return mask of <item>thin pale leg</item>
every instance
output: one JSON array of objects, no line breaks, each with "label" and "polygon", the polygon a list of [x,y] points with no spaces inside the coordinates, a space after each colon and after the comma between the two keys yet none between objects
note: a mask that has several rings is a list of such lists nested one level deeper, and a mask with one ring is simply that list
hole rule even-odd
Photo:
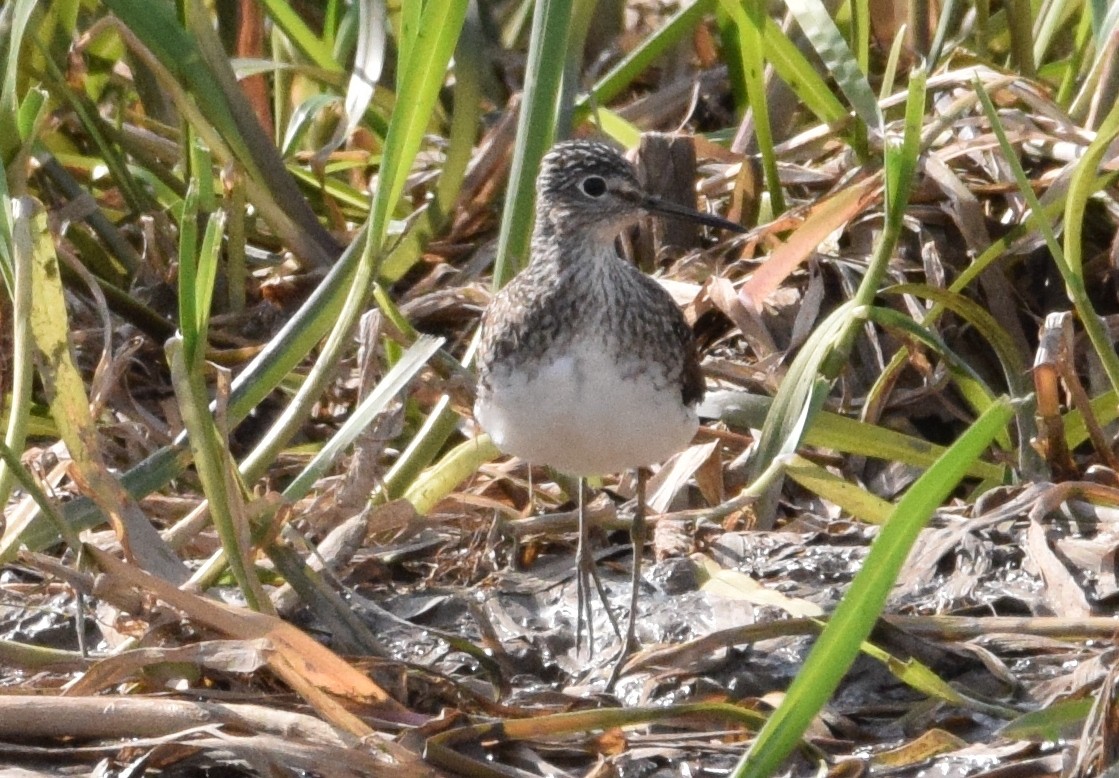
[{"label": "thin pale leg", "polygon": [[648,472],[645,468],[638,468],[636,472],[636,493],[634,514],[631,527],[631,538],[633,550],[633,559],[631,571],[631,593],[625,640],[607,684],[607,689],[612,689],[620,675],[624,665],[631,654],[637,649],[636,626],[641,578],[642,556],[646,538],[646,519],[645,515],[646,483]]},{"label": "thin pale leg", "polygon": [[581,651],[584,622],[587,629],[588,644],[593,654],[593,624],[589,594],[589,580],[594,568],[594,561],[589,549],[588,531],[585,513],[585,502],[584,498],[585,486],[584,480],[581,476],[578,480],[577,516],[578,524],[578,534],[576,554],[576,585],[577,607],[576,630],[576,653]]},{"label": "thin pale leg", "polygon": [[586,623],[589,654],[593,656],[594,646],[593,617],[590,590],[592,582],[616,635],[621,636],[619,625],[612,611],[603,585],[598,575],[593,554],[589,542],[589,530],[585,507],[585,479],[581,477],[578,480],[578,539],[576,553],[577,570],[576,575],[577,608],[576,631],[576,650],[579,651],[582,645],[582,627]]}]

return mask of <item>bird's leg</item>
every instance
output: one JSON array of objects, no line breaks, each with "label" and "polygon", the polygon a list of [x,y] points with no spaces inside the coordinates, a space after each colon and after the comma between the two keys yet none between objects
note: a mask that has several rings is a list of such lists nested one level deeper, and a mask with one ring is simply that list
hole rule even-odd
[{"label": "bird's leg", "polygon": [[576,574],[577,596],[576,648],[577,652],[582,644],[582,625],[586,622],[589,651],[592,656],[594,651],[593,614],[589,589],[592,583],[601,601],[616,635],[621,636],[621,632],[616,618],[611,609],[605,589],[598,574],[593,554],[589,542],[589,530],[585,502],[585,479],[581,477],[578,480],[578,540],[576,553],[577,569]]},{"label": "bird's leg", "polygon": [[638,611],[638,601],[641,584],[641,572],[643,552],[646,539],[646,487],[649,470],[640,466],[636,471],[636,503],[631,528],[631,540],[633,548],[633,559],[631,573],[631,598],[627,629],[623,653],[629,653],[637,648],[636,631],[636,623]]},{"label": "bird's leg", "polygon": [[607,689],[613,688],[629,655],[637,649],[636,624],[638,609],[638,600],[641,582],[641,568],[643,551],[646,538],[646,520],[645,513],[646,483],[648,475],[648,469],[639,467],[636,471],[636,491],[634,515],[631,526],[631,538],[633,550],[633,559],[631,571],[631,595],[625,640],[607,684]]},{"label": "bird's leg", "polygon": [[588,590],[590,577],[594,574],[594,560],[589,548],[588,530],[585,512],[585,484],[583,476],[577,479],[578,496],[577,503],[578,536],[576,554],[576,585],[577,607],[576,632],[576,653],[578,654],[582,645],[582,627],[586,623],[590,650],[593,655],[593,624],[590,599]]}]

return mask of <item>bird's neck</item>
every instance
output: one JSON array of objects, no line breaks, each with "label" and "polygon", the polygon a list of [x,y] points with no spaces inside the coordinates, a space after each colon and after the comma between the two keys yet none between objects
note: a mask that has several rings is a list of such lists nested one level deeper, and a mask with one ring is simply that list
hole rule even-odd
[{"label": "bird's neck", "polygon": [[617,232],[594,227],[552,215],[537,218],[532,240],[532,263],[558,264],[558,270],[579,267],[609,267],[611,263],[620,261],[615,247]]}]

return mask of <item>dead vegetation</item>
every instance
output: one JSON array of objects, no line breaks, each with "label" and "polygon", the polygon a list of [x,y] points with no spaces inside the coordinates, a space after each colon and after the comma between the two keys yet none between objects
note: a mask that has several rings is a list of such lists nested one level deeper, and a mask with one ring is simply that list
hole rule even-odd
[{"label": "dead vegetation", "polygon": [[[828,34],[813,3],[752,53],[759,4],[602,4],[588,31],[577,13],[530,40],[531,3],[482,3],[482,22],[453,0],[379,11],[377,3],[241,3],[239,16],[193,4],[8,2],[0,7],[9,61],[0,98],[4,164],[0,368],[4,423],[0,600],[0,765],[24,775],[830,775],[1103,776],[1119,762],[1114,735],[1119,382],[1116,353],[1115,18],[1085,3],[969,3],[892,28],[884,3],[854,3],[839,19],[847,54],[822,47]],[[658,470],[648,490],[653,524],[635,653],[615,689],[605,688],[619,640],[597,606],[593,655],[575,650],[572,483],[549,471],[501,458],[470,420],[472,339],[494,279],[515,270],[524,229],[514,193],[534,175],[531,125],[560,94],[520,93],[525,66],[541,85],[565,57],[533,58],[560,26],[588,36],[580,93],[564,114],[573,134],[596,134],[651,153],[639,133],[682,129],[694,138],[697,203],[752,227],[747,235],[717,243],[648,227],[627,242],[636,262],[658,275],[685,311],[701,344],[709,393],[694,444]],[[607,477],[591,506],[600,570],[617,613],[628,604],[630,479]],[[680,177],[645,159],[649,183],[678,193]],[[755,54],[774,67],[759,93],[749,64]],[[362,93],[362,68],[376,81],[377,51],[390,53],[377,87]],[[869,11],[876,43],[858,44]]]}]

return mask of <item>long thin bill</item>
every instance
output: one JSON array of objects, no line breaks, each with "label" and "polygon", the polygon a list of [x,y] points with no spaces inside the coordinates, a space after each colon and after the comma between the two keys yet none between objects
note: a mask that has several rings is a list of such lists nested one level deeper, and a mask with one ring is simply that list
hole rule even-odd
[{"label": "long thin bill", "polygon": [[718,229],[723,229],[744,234],[748,229],[734,222],[712,214],[705,213],[670,202],[654,196],[650,196],[642,199],[641,206],[651,213],[668,217],[688,220]]}]

